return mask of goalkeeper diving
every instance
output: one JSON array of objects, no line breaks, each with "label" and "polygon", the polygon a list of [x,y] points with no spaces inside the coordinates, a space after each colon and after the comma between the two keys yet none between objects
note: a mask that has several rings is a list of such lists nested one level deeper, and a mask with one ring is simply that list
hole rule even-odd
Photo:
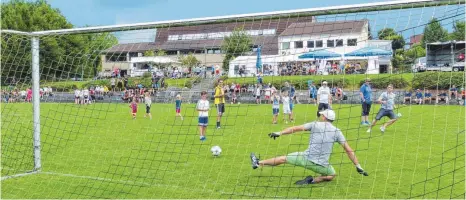
[{"label": "goalkeeper diving", "polygon": [[275,140],[275,139],[281,136],[298,132],[306,131],[310,131],[309,147],[303,152],[299,152],[291,153],[285,156],[281,156],[265,160],[260,160],[252,152],[250,156],[253,170],[264,166],[275,166],[287,163],[290,164],[303,167],[321,175],[317,177],[308,176],[302,180],[296,182],[297,185],[315,184],[320,182],[333,180],[336,175],[335,170],[329,162],[329,159],[332,152],[333,145],[336,141],[342,146],[350,160],[354,163],[357,172],[365,176],[369,175],[360,165],[354,152],[347,142],[340,129],[336,128],[332,123],[335,119],[335,111],[326,109],[320,112],[320,120],[308,123],[303,125],[291,127],[279,132],[274,132],[267,135]]}]

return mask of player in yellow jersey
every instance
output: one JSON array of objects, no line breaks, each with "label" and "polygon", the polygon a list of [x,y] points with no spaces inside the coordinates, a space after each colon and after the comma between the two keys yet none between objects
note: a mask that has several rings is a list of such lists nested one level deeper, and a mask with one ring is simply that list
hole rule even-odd
[{"label": "player in yellow jersey", "polygon": [[214,99],[215,97],[214,103],[217,109],[217,129],[221,128],[220,127],[220,123],[222,115],[225,111],[225,105],[224,107],[225,101],[225,93],[223,89],[223,80],[220,79],[218,82],[217,86],[215,88]]}]

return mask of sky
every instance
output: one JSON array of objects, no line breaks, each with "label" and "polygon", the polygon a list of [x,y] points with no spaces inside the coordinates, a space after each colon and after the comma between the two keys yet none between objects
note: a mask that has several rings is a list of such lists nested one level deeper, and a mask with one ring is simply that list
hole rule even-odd
[{"label": "sky", "polygon": [[[381,2],[387,0],[48,0],[52,7],[58,8],[67,19],[76,27],[123,24],[168,20],[172,20],[240,14],[296,9],[311,8],[352,4]],[[384,13],[366,13],[342,15],[336,17],[328,16],[319,17],[317,21],[332,21],[339,20],[369,18],[373,31],[386,27],[393,27],[397,30],[403,30],[426,22],[433,16],[446,16],[453,8],[425,8],[407,12],[398,10]],[[140,31],[138,32],[129,32],[117,34],[121,43],[147,41],[153,40],[155,31]],[[423,30],[411,28],[410,33],[402,33],[408,37],[413,34],[419,33]]]}]

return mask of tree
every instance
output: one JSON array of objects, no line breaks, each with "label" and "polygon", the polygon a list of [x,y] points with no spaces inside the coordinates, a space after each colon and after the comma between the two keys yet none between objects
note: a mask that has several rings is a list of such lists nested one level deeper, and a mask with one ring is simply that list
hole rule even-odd
[{"label": "tree", "polygon": [[456,22],[453,26],[453,31],[450,35],[450,40],[463,41],[465,40],[465,21],[456,21]]},{"label": "tree", "polygon": [[405,41],[402,35],[401,34],[397,34],[394,29],[390,28],[383,28],[385,29],[381,29],[378,33],[378,38],[382,40],[392,40],[392,48],[395,52],[395,50],[404,48],[405,44]]},{"label": "tree", "polygon": [[[91,34],[79,34],[41,37],[39,43],[40,69],[42,78],[59,77],[66,78],[77,75],[83,74],[88,77],[95,75],[97,60],[100,60],[100,52],[118,43],[118,41],[114,35],[110,33],[93,33]],[[73,25],[62,15],[58,9],[54,9],[45,0],[38,0],[34,2],[19,0],[12,0],[1,4],[1,29],[9,29],[27,32],[38,31],[73,28]],[[1,74],[2,78],[14,76],[18,80],[27,82],[31,72],[31,38],[28,36],[23,36],[15,34],[7,34],[3,33],[1,39],[2,51],[0,52],[2,61],[2,70]]]},{"label": "tree", "polygon": [[224,38],[221,48],[225,55],[223,62],[223,69],[227,71],[229,70],[229,62],[236,57],[242,55],[246,52],[247,52],[251,51],[252,41],[252,40],[243,27],[236,27],[232,32],[230,36]]},{"label": "tree", "polygon": [[162,50],[163,49],[158,49],[156,53],[156,56],[166,56],[167,55],[166,51]]},{"label": "tree", "polygon": [[194,67],[200,64],[200,61],[191,53],[187,54],[189,55],[183,56],[185,55],[180,56],[178,60],[179,60],[179,61],[183,66],[190,67],[188,68]]},{"label": "tree", "polygon": [[378,38],[383,40],[384,39],[388,38],[390,36],[397,35],[396,31],[394,29],[390,28],[385,28],[378,31]]},{"label": "tree", "polygon": [[416,58],[423,57],[426,55],[426,51],[423,46],[420,45],[422,44],[413,44],[412,47],[404,52],[405,58],[410,61],[414,61]]},{"label": "tree", "polygon": [[393,68],[398,70],[399,71],[403,71],[404,68],[405,70],[405,60],[404,53],[403,49],[400,49],[396,50],[395,54],[392,59],[392,62]]},{"label": "tree", "polygon": [[435,18],[433,18],[429,23],[429,24],[425,26],[424,30],[424,34],[422,39],[421,42],[422,46],[425,46],[426,44],[427,43],[440,42],[438,41],[443,42],[448,40],[448,34],[447,30],[442,27],[439,21]]},{"label": "tree", "polygon": [[152,50],[149,50],[145,51],[143,55],[146,57],[154,57],[155,55],[154,51]]}]

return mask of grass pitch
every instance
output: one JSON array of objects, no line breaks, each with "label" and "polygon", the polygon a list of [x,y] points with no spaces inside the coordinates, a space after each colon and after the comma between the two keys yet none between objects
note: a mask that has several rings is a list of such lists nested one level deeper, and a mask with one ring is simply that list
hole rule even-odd
[{"label": "grass pitch", "polygon": [[[294,182],[314,173],[299,167],[284,165],[252,170],[249,159],[250,152],[255,152],[263,159],[305,150],[308,144],[309,133],[300,133],[281,137],[276,140],[268,139],[267,133],[280,130],[292,125],[281,122],[277,125],[271,125],[271,105],[228,105],[222,123],[222,129],[215,129],[215,109],[211,110],[206,142],[201,143],[198,136],[197,115],[193,104],[183,104],[182,111],[186,120],[175,119],[174,104],[152,104],[153,121],[143,117],[144,105],[140,105],[137,119],[132,121],[127,104],[95,104],[87,106],[79,106],[71,104],[41,104],[42,169],[40,173],[2,180],[2,198],[198,198],[415,198],[464,198],[465,190],[464,150],[465,108],[458,106],[413,105],[400,108],[403,117],[382,135],[376,126],[371,134],[366,133],[367,128],[359,125],[360,105],[334,105],[338,119],[334,124],[341,129],[356,153],[361,164],[368,173],[368,177],[360,176],[339,145],[335,145],[330,161],[339,175],[331,182],[307,186],[295,186]],[[32,110],[30,104],[2,104],[2,176],[21,174],[33,168],[32,142]],[[316,106],[303,104],[295,106],[296,125],[316,120]],[[220,157],[214,158],[209,151],[215,144],[224,149]],[[370,117],[375,116],[379,106],[374,106]]]}]

